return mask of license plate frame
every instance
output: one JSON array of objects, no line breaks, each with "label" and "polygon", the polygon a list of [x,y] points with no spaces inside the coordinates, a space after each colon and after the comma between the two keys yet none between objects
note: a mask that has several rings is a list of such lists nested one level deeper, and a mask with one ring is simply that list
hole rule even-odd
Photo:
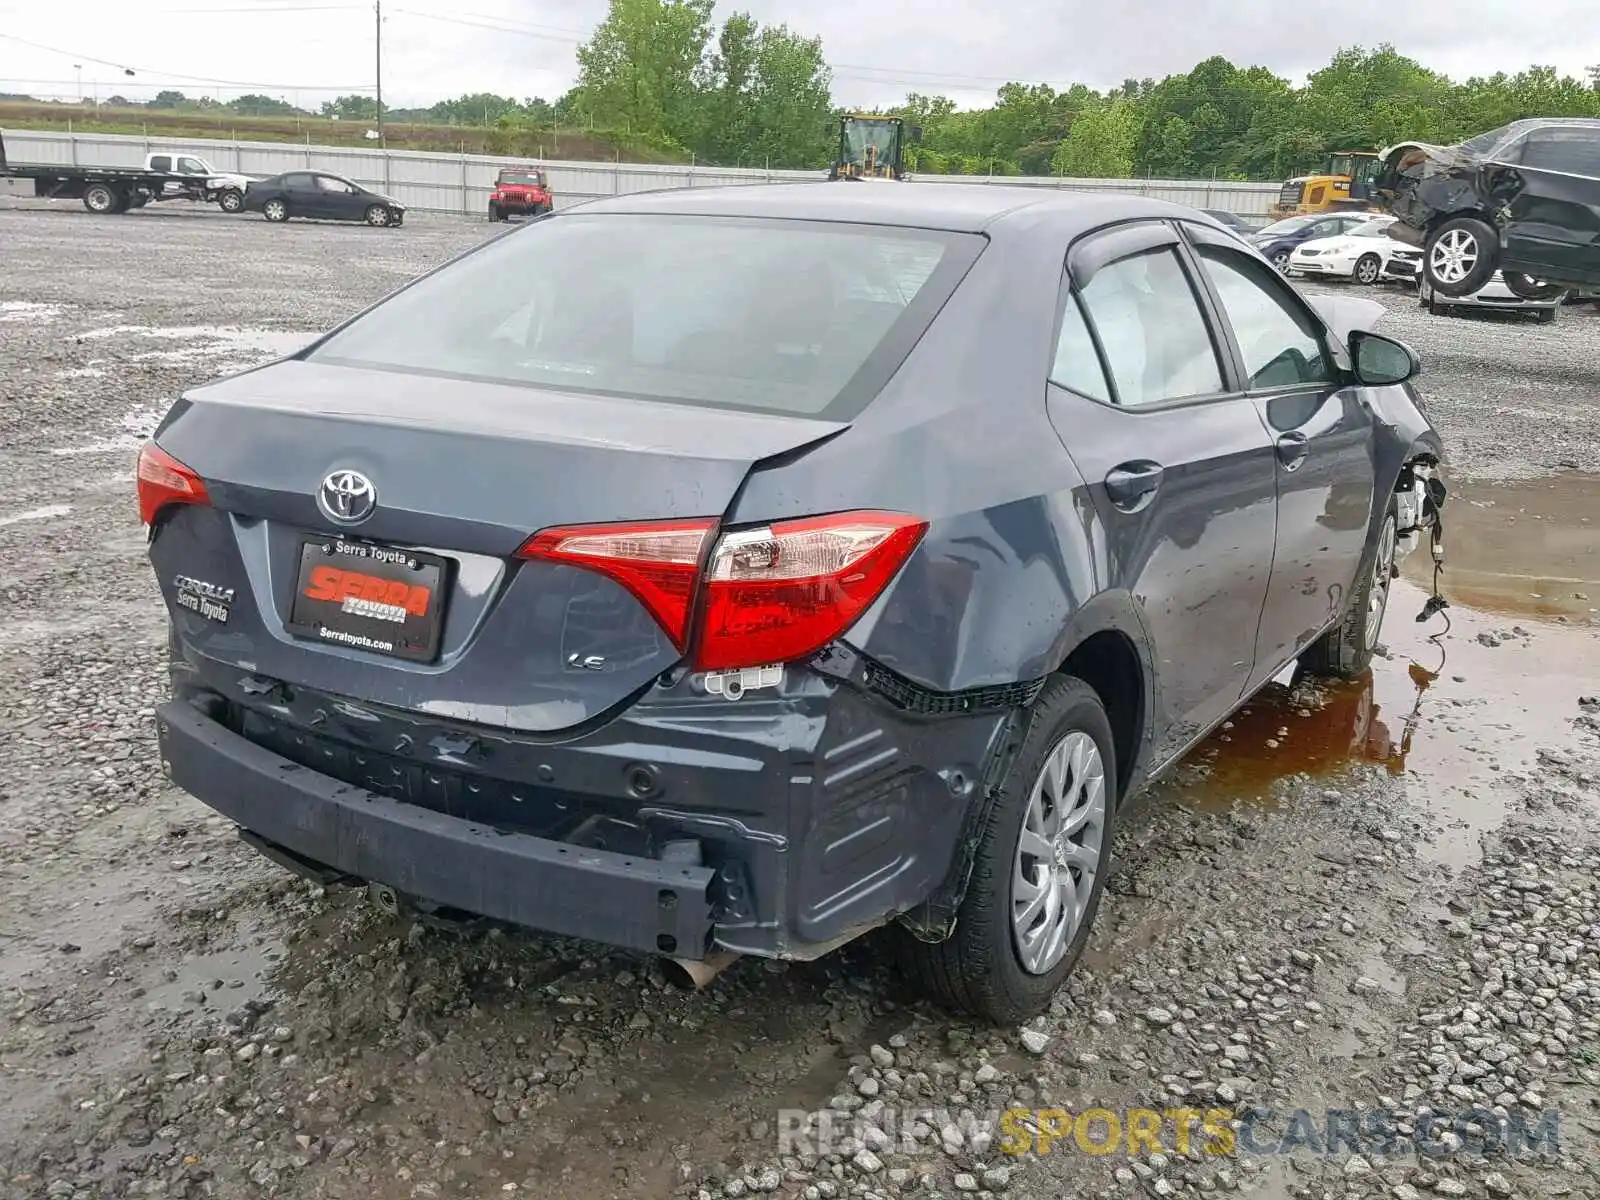
[{"label": "license plate frame", "polygon": [[294,590],[285,627],[294,637],[324,645],[356,650],[407,662],[430,663],[438,659],[451,577],[451,560],[441,556],[354,538],[301,534],[297,540]]}]

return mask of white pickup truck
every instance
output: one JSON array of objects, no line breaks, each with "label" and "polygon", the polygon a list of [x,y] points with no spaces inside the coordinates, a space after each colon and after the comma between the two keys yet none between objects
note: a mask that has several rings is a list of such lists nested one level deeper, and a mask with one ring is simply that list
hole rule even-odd
[{"label": "white pickup truck", "polygon": [[179,198],[197,199],[218,204],[226,212],[238,212],[242,208],[244,193],[251,179],[241,174],[218,172],[204,159],[190,153],[153,152],[146,156],[145,169],[152,174],[166,176],[161,185],[160,193],[149,198],[157,200]]}]

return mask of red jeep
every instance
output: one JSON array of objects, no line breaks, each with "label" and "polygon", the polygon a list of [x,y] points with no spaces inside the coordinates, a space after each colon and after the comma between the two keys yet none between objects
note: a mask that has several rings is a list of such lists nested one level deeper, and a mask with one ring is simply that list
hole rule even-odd
[{"label": "red jeep", "polygon": [[537,169],[507,167],[500,170],[488,206],[488,220],[503,221],[513,214],[539,215],[550,212],[553,206],[553,199],[545,172]]}]

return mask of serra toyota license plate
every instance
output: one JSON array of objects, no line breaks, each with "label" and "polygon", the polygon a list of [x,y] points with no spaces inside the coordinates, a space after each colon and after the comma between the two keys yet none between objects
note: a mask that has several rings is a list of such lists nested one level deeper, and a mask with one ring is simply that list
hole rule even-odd
[{"label": "serra toyota license plate", "polygon": [[344,539],[306,537],[301,539],[296,589],[287,628],[297,636],[413,661],[431,661],[438,655],[447,580],[447,560],[432,555]]}]

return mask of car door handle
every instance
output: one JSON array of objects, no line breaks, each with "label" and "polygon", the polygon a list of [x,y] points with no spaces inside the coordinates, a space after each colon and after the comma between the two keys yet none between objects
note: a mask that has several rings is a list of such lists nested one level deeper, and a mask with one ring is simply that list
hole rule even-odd
[{"label": "car door handle", "polygon": [[1105,477],[1105,488],[1112,503],[1117,507],[1126,511],[1134,511],[1143,506],[1160,485],[1164,472],[1163,466],[1151,461],[1142,460],[1122,464],[1110,470]]},{"label": "car door handle", "polygon": [[1279,460],[1286,469],[1291,471],[1297,469],[1308,455],[1308,442],[1305,433],[1294,431],[1279,435],[1275,448]]}]

